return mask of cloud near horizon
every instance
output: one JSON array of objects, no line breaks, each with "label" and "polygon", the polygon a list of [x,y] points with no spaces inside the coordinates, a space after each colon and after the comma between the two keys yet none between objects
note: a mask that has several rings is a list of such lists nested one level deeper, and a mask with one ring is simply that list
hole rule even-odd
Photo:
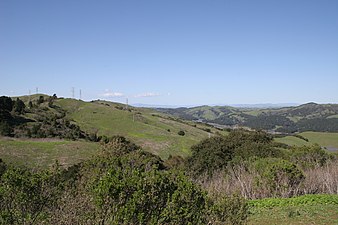
[{"label": "cloud near horizon", "polygon": [[151,97],[155,97],[160,96],[162,95],[158,93],[154,93],[148,92],[147,93],[143,93],[135,95],[134,97],[136,98]]},{"label": "cloud near horizon", "polygon": [[122,97],[126,96],[122,93],[118,92],[106,92],[103,94],[101,94],[101,96],[106,97]]}]

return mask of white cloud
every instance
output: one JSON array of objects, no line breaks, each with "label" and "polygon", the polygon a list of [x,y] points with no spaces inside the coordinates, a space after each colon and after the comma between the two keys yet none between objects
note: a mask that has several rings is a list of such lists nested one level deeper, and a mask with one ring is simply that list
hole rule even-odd
[{"label": "white cloud", "polygon": [[122,93],[118,92],[106,92],[100,96],[107,97],[122,97],[126,96]]},{"label": "white cloud", "polygon": [[156,97],[161,95],[157,93],[146,92],[148,93],[143,93],[135,95],[134,97],[136,98],[151,97]]}]

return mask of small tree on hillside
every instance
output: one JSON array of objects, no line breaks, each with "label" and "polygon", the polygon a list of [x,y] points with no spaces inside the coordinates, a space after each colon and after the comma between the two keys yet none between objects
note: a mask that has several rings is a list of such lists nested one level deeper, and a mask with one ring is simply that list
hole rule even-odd
[{"label": "small tree on hillside", "polygon": [[19,114],[23,114],[26,106],[25,105],[23,101],[20,99],[18,97],[14,104],[14,111]]}]

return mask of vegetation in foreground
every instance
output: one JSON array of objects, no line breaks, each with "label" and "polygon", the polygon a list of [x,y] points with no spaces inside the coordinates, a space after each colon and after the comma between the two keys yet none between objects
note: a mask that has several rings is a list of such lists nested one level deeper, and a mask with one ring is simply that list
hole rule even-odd
[{"label": "vegetation in foreground", "polygon": [[62,170],[57,164],[50,170],[32,171],[26,168],[16,167],[0,162],[0,224],[140,224],[205,224],[209,223],[218,224],[228,223],[241,224],[246,220],[248,213],[248,203],[239,196],[226,197],[216,200],[209,197],[203,190],[180,171],[167,169],[160,158],[149,153],[142,151],[139,147],[122,137],[113,137],[104,147],[103,152],[92,159]]},{"label": "vegetation in foreground", "polygon": [[[287,222],[300,220],[303,216],[305,221],[317,220],[317,216],[309,217],[309,212],[317,213],[316,208],[325,204],[327,215],[337,208],[338,169],[336,156],[315,145],[291,148],[281,144],[276,144],[271,136],[263,132],[253,132],[239,130],[231,132],[228,136],[211,137],[192,147],[192,155],[186,159],[175,155],[164,161],[149,152],[145,152],[138,146],[119,136],[108,139],[103,145],[99,154],[92,158],[67,168],[61,168],[57,163],[49,170],[37,170],[14,166],[1,162],[0,171],[0,193],[1,223],[8,224],[72,224],[76,223],[85,224],[239,224],[265,222],[266,209],[280,210],[280,214],[276,213],[275,217],[284,216],[286,211],[290,211]],[[334,215],[330,214],[328,222],[336,221]],[[313,194],[327,194],[317,196]],[[303,207],[305,211],[298,210]]]}]

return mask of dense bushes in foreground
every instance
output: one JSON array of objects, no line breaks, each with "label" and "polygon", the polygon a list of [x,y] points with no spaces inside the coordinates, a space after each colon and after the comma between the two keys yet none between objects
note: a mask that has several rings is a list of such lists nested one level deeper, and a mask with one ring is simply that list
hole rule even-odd
[{"label": "dense bushes in foreground", "polygon": [[259,199],[273,197],[292,197],[307,194],[338,194],[338,167],[335,157],[318,146],[285,148],[273,142],[272,137],[264,132],[253,132],[237,130],[224,137],[220,136],[207,139],[192,147],[192,155],[187,160],[173,155],[165,162],[155,155],[144,151],[138,146],[119,136],[102,139],[102,152],[91,159],[64,169],[57,165],[46,171],[35,171],[6,164],[0,160],[0,224],[241,224],[245,223],[249,213],[249,205],[247,199]]},{"label": "dense bushes in foreground", "polygon": [[[338,166],[334,155],[324,150],[318,145],[288,148],[284,149],[272,142],[269,135],[261,132],[238,131],[230,133],[228,137],[215,138],[204,141],[192,148],[192,156],[188,159],[188,163],[186,169],[189,173],[210,195],[217,196],[225,193],[228,195],[238,192],[247,199],[257,199],[273,197],[291,197],[306,194],[338,194]],[[224,152],[229,154],[224,156]]]},{"label": "dense bushes in foreground", "polygon": [[246,201],[238,196],[227,196],[217,199],[210,198],[208,194],[181,172],[167,169],[161,159],[149,153],[143,152],[140,148],[121,137],[114,137],[104,146],[104,150],[94,158],[66,169],[61,169],[57,164],[49,171],[32,171],[26,168],[20,168],[6,165],[2,166],[0,184],[0,224],[148,224],[222,224],[226,223],[241,224],[245,221],[248,215],[248,206]]}]

